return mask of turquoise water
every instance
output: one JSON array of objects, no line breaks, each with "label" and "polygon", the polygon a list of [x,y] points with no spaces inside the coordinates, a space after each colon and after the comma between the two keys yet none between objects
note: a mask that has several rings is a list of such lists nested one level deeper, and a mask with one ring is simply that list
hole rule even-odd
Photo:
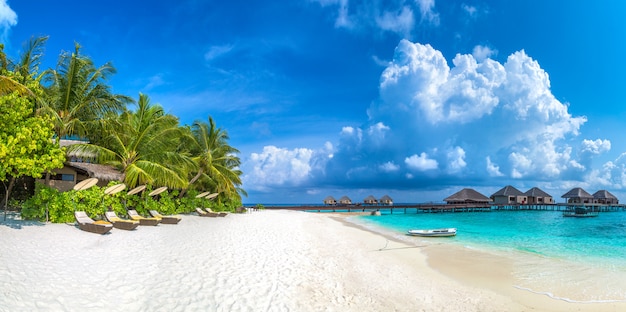
[{"label": "turquoise water", "polygon": [[564,218],[561,211],[498,211],[475,213],[450,213],[388,214],[383,211],[383,216],[358,216],[359,222],[383,227],[397,233],[406,233],[408,229],[451,227],[457,228],[457,236],[450,238],[435,238],[472,247],[472,246],[504,251],[516,251],[534,254],[545,257],[581,262],[593,261],[597,264],[626,267],[626,212],[614,212],[602,213],[596,218]]}]

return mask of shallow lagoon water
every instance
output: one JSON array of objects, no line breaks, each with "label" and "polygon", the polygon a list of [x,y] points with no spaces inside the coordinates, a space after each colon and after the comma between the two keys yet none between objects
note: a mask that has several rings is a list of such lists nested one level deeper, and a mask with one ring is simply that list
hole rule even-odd
[{"label": "shallow lagoon water", "polygon": [[[433,242],[445,242],[504,255],[514,260],[514,275],[518,283],[514,287],[548,295],[557,299],[581,302],[626,301],[626,212],[608,212],[592,218],[565,218],[559,211],[502,211],[463,213],[391,213],[383,210],[383,216],[359,216],[354,218],[355,221],[368,227],[381,227],[385,230],[404,240],[415,240]],[[457,236],[448,238],[423,238],[405,237],[406,231],[410,229],[442,228],[443,227],[457,227]]]}]

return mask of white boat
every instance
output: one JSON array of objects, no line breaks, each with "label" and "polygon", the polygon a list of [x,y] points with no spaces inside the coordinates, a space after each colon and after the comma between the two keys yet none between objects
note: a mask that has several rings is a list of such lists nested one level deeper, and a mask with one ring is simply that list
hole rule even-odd
[{"label": "white boat", "polygon": [[439,229],[416,229],[408,230],[408,235],[416,236],[433,237],[438,237],[455,236],[456,234],[457,229],[455,228],[441,228]]}]

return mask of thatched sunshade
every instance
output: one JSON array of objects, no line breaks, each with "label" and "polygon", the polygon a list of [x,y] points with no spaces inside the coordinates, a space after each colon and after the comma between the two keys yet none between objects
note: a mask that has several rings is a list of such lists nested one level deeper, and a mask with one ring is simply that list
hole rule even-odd
[{"label": "thatched sunshade", "polygon": [[203,192],[195,196],[195,198],[202,198],[212,193],[209,191],[205,191],[207,192]]},{"label": "thatched sunshade", "polygon": [[118,193],[126,188],[126,185],[123,183],[115,185],[108,187],[109,188],[105,189],[104,194],[108,195],[112,195]]},{"label": "thatched sunshade", "polygon": [[167,190],[167,187],[163,186],[164,187],[160,187],[152,191],[147,195],[151,196],[155,196],[162,193]]},{"label": "thatched sunshade", "polygon": [[137,194],[145,190],[146,186],[147,185],[141,185],[134,188],[127,193],[127,195],[132,195]]},{"label": "thatched sunshade", "polygon": [[98,183],[98,179],[96,178],[89,178],[78,183],[72,188],[77,191],[84,190],[88,189],[92,187]]}]

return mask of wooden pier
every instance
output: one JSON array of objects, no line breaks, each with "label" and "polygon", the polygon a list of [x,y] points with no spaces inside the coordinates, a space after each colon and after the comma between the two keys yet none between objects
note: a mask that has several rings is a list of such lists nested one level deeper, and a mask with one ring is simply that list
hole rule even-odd
[{"label": "wooden pier", "polygon": [[622,204],[615,204],[611,205],[603,204],[574,204],[563,203],[559,204],[545,204],[541,205],[535,204],[456,204],[420,204],[398,205],[335,205],[315,206],[311,205],[277,206],[266,206],[265,209],[278,209],[317,212],[360,212],[389,211],[391,214],[396,213],[442,213],[467,212],[515,211],[527,210],[546,211],[564,211],[571,210],[577,207],[584,207],[595,212],[605,212],[622,211],[626,210],[626,205]]}]

